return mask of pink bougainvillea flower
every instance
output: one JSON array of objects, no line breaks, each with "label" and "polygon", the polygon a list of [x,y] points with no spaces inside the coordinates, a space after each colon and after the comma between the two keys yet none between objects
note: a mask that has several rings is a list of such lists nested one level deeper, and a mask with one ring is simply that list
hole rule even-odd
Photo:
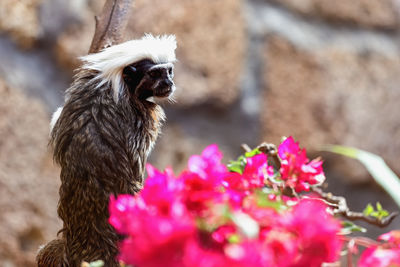
[{"label": "pink bougainvillea flower", "polygon": [[[178,200],[173,200],[169,205],[168,210],[155,210],[140,204],[143,200],[142,196],[135,197],[123,196],[116,200],[111,197],[110,208],[110,222],[116,229],[119,233],[128,234],[128,238],[121,242],[119,259],[128,264],[143,266],[179,266],[182,257],[178,255],[183,249],[188,239],[195,237],[195,222],[188,212],[183,204]],[[128,206],[123,208],[124,204]]]},{"label": "pink bougainvillea flower", "polygon": [[269,246],[266,245],[258,240],[247,240],[239,244],[228,244],[224,249],[224,253],[229,260],[230,260],[230,264],[224,266],[237,266],[244,267],[248,266],[265,267],[278,267],[278,265],[274,264],[272,251],[271,251]]},{"label": "pink bougainvillea flower", "polygon": [[390,245],[395,246],[400,248],[400,230],[394,230],[387,233],[383,234],[378,237],[378,240],[383,241],[385,241],[389,243]]},{"label": "pink bougainvillea flower", "polygon": [[185,218],[162,218],[151,216],[141,216],[140,221],[141,229],[137,229],[136,233],[129,236],[129,238],[121,243],[119,259],[128,264],[136,266],[182,266],[182,253],[189,239],[195,238],[195,228],[193,223]]},{"label": "pink bougainvillea flower", "polygon": [[262,188],[266,183],[268,177],[273,171],[272,166],[268,166],[267,157],[263,152],[262,154],[258,154],[248,158],[246,158],[246,165],[243,172],[242,176],[243,184],[243,190],[248,192],[253,189]]},{"label": "pink bougainvillea flower", "polygon": [[341,226],[339,222],[333,218],[333,216],[326,211],[326,207],[324,203],[318,200],[301,199],[294,207],[283,212],[278,212],[274,209],[270,208],[258,208],[254,205],[249,205],[245,211],[260,224],[260,241],[264,242],[268,247],[268,251],[272,252],[271,258],[275,265],[270,265],[279,267],[288,266],[292,267],[303,266],[320,266],[325,262],[335,262],[339,257],[342,244],[338,236]]},{"label": "pink bougainvillea flower", "polygon": [[280,168],[281,179],[285,181],[286,185],[293,188],[298,192],[305,191],[309,191],[311,185],[321,184],[325,180],[325,176],[322,167],[322,161],[315,159],[311,161],[307,158],[305,149],[300,149],[299,144],[294,141],[293,137],[288,137],[279,145],[278,150],[278,154],[281,160],[281,170]]},{"label": "pink bougainvillea flower", "polygon": [[290,232],[286,228],[277,226],[268,230],[264,230],[261,240],[264,240],[264,242],[268,248],[270,255],[269,257],[274,264],[273,266],[286,267],[291,266],[296,261],[299,256],[297,237]]},{"label": "pink bougainvillea flower", "polygon": [[[210,145],[201,154],[190,157],[187,169],[175,178],[170,168],[162,172],[147,164],[148,177],[143,190],[135,196],[122,195],[117,198],[111,197],[109,206],[110,216],[109,221],[120,234],[126,235],[126,239],[120,243],[120,253],[118,257],[124,263],[140,267],[158,266],[211,267],[227,266],[232,267],[252,266],[259,267],[286,267],[319,266],[324,262],[331,262],[337,260],[342,243],[337,236],[341,225],[326,211],[326,207],[321,201],[308,199],[292,201],[291,206],[282,200],[283,196],[274,194],[272,190],[262,191],[272,170],[264,154],[255,155],[246,159],[247,163],[242,174],[230,172],[221,162],[222,154],[216,145]],[[298,190],[307,190],[309,186],[319,182],[318,176],[323,174],[321,161],[316,160],[309,162],[305,153],[292,138],[283,143],[279,152],[282,162],[281,175],[286,184]],[[381,238],[395,244],[396,239],[395,233]]]},{"label": "pink bougainvillea flower", "polygon": [[128,238],[121,242],[119,259],[128,264],[143,266],[176,266],[180,264],[179,257],[170,257],[177,254],[174,250],[179,251],[183,250],[188,238],[193,238],[195,230],[195,222],[181,200],[180,193],[183,187],[180,180],[173,177],[172,172],[168,170],[163,173],[148,164],[147,169],[149,176],[145,184],[145,188],[136,197],[124,195],[115,200],[112,196],[110,203],[110,222],[116,229],[119,233],[128,234]]},{"label": "pink bougainvillea flower", "polygon": [[182,180],[184,186],[184,190],[182,192],[183,196],[183,200],[188,209],[192,212],[196,214],[201,214],[211,203],[215,202],[219,202],[222,198],[222,193],[219,188],[221,188],[220,179],[216,176],[209,176],[208,179],[200,176],[195,173],[185,172],[178,178]]},{"label": "pink bougainvillea flower", "polygon": [[248,188],[260,188],[264,186],[265,185],[265,181],[267,177],[268,166],[267,161],[267,157],[263,152],[262,154],[258,154],[253,156],[246,159],[246,165],[244,170],[243,175],[244,180],[246,180],[248,184]]},{"label": "pink bougainvillea flower", "polygon": [[226,224],[221,226],[212,233],[211,236],[214,241],[220,244],[224,244],[228,243],[229,238],[237,234],[236,228],[235,226],[230,224]]},{"label": "pink bougainvillea flower", "polygon": [[400,230],[394,230],[379,236],[378,240],[387,242],[380,245],[367,248],[362,254],[359,261],[359,267],[400,267]]},{"label": "pink bougainvillea flower", "polygon": [[135,210],[138,204],[137,199],[131,195],[119,195],[117,199],[113,196],[110,197],[109,210],[110,215],[109,222],[119,233],[124,234],[128,233],[127,229],[131,221],[135,219]]},{"label": "pink bougainvillea flower", "polygon": [[195,267],[200,266],[214,267],[225,266],[226,260],[225,256],[221,251],[208,249],[203,248],[196,240],[191,240],[186,244],[183,259],[183,263],[181,266]]},{"label": "pink bougainvillea flower", "polygon": [[388,249],[382,248],[378,246],[374,246],[366,249],[362,254],[358,263],[358,267],[400,267],[400,248],[392,249]]},{"label": "pink bougainvillea flower", "polygon": [[220,152],[217,145],[214,144],[209,146],[204,149],[201,155],[194,155],[189,158],[188,164],[188,168],[189,172],[197,174],[200,177],[204,179],[208,178],[210,176],[219,176],[219,175],[227,172],[227,167],[220,162],[223,156],[222,152]]},{"label": "pink bougainvillea flower", "polygon": [[235,172],[230,172],[225,175],[222,183],[228,190],[232,190],[236,192],[243,198],[244,196],[248,195],[255,189],[262,188],[265,184],[268,176],[271,172],[272,166],[268,166],[267,160],[267,156],[264,154],[258,154],[253,156],[246,159],[246,165],[242,174]]},{"label": "pink bougainvillea flower", "polygon": [[152,212],[161,213],[166,213],[168,214],[170,206],[176,199],[180,199],[179,194],[183,190],[183,186],[182,182],[174,177],[171,169],[167,169],[163,172],[158,171],[158,170],[149,164],[147,164],[146,167],[148,174],[148,178],[146,179],[144,189],[140,192],[140,196],[146,204],[148,209]]},{"label": "pink bougainvillea flower", "polygon": [[183,184],[183,198],[189,210],[199,214],[210,205],[210,202],[219,201],[222,199],[222,180],[227,172],[227,168],[221,163],[222,154],[219,150],[217,145],[211,145],[204,149],[201,155],[195,155],[191,156],[188,162],[188,169],[181,174],[179,178]]},{"label": "pink bougainvillea flower", "polygon": [[337,260],[339,256],[342,243],[338,236],[341,227],[340,223],[329,214],[326,209],[326,205],[321,201],[312,199],[302,199],[293,209],[293,210],[289,215],[290,220],[288,221],[287,230],[291,232],[297,236],[297,245],[299,250],[298,259],[292,266],[304,266],[315,267],[320,266],[324,262],[333,262]]},{"label": "pink bougainvillea flower", "polygon": [[223,266],[236,267],[245,267],[249,266],[260,267],[286,267],[284,266],[278,266],[273,264],[271,254],[267,247],[264,247],[263,244],[257,241],[246,241],[239,244],[228,244],[221,250],[213,250],[203,247],[197,242],[189,242],[186,248],[184,259],[184,266],[191,267],[201,267],[205,266],[210,267],[219,267]]}]

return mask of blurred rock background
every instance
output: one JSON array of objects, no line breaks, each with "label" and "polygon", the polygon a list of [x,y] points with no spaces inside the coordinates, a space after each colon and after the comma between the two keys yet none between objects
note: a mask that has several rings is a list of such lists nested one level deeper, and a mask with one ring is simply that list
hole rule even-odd
[{"label": "blurred rock background", "polygon": [[[330,191],[347,196],[351,209],[362,210],[368,202],[380,201],[389,211],[397,209],[393,202],[374,182],[358,162],[317,151],[324,144],[341,144],[361,148],[381,155],[396,172],[400,173],[400,43],[399,23],[400,19],[400,0],[394,0],[196,0],[136,0],[128,28],[127,39],[139,37],[145,32],[176,34],[178,42],[176,74],[176,82],[179,88],[176,97],[178,103],[165,105],[168,120],[149,161],[160,169],[172,164],[178,173],[184,167],[189,155],[199,153],[209,143],[218,143],[225,154],[225,161],[239,156],[241,142],[254,146],[264,140],[278,144],[281,137],[292,135],[314,155],[322,154],[325,160]],[[0,0],[0,266],[34,266],[34,257],[38,246],[54,238],[61,224],[56,215],[56,204],[58,200],[59,170],[53,163],[47,147],[50,115],[61,102],[63,91],[68,87],[74,70],[79,64],[77,57],[85,54],[89,47],[94,29],[94,14],[99,13],[104,1],[94,0]],[[371,228],[368,235],[373,237],[385,230]],[[389,228],[400,228],[398,218]]]}]

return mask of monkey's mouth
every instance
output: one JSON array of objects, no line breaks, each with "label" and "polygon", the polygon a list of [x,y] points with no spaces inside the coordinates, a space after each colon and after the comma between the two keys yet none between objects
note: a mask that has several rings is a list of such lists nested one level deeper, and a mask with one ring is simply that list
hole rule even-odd
[{"label": "monkey's mouth", "polygon": [[[137,97],[141,100],[145,100],[149,101],[150,98],[157,98],[161,99],[168,98],[172,95],[175,90],[175,86],[173,82],[171,81],[167,81],[169,82],[159,82],[149,88],[146,88],[145,86],[137,88],[135,93]],[[151,99],[150,102],[154,102]]]},{"label": "monkey's mouth", "polygon": [[175,86],[173,85],[169,85],[167,86],[160,86],[156,87],[153,91],[153,96],[156,97],[162,98],[169,97],[174,92]]},{"label": "monkey's mouth", "polygon": [[153,102],[153,100],[148,100],[154,97],[157,98],[166,98],[170,97],[173,93],[175,89],[175,86],[173,85],[171,86],[159,86],[154,89],[150,90],[145,90],[141,91],[138,95],[138,98],[142,100],[146,100],[150,102]]},{"label": "monkey's mouth", "polygon": [[153,96],[162,98],[169,97],[172,93],[173,91],[171,87],[163,89],[159,90],[155,90],[153,93]]}]

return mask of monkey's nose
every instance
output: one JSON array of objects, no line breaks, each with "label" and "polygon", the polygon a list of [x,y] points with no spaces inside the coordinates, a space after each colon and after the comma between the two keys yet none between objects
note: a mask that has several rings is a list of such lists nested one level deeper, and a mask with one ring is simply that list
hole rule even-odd
[{"label": "monkey's nose", "polygon": [[163,79],[162,85],[167,86],[165,87],[170,87],[174,84],[173,83],[170,79],[165,79],[164,81]]}]

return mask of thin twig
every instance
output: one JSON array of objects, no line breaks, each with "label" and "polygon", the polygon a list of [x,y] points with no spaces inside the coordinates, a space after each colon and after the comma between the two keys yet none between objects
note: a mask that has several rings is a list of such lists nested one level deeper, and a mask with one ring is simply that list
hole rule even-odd
[{"label": "thin twig", "polygon": [[355,241],[356,240],[352,239],[348,242],[347,247],[347,267],[353,267],[353,249],[355,245]]},{"label": "thin twig", "polygon": [[346,242],[348,242],[353,241],[355,245],[366,247],[376,246],[380,244],[380,243],[370,238],[366,237],[355,237],[345,236],[341,236],[341,239]]},{"label": "thin twig", "polygon": [[251,148],[246,144],[242,144],[241,147],[245,152],[251,152]]},{"label": "thin twig", "polygon": [[354,212],[349,209],[345,198],[341,196],[335,196],[331,193],[327,193],[322,191],[322,189],[313,186],[312,190],[318,194],[324,199],[330,203],[337,205],[337,208],[333,210],[334,214],[338,214],[351,221],[360,220],[364,221],[370,224],[382,227],[389,225],[398,214],[398,212],[394,212],[383,218],[379,218],[368,216],[360,212]]}]

